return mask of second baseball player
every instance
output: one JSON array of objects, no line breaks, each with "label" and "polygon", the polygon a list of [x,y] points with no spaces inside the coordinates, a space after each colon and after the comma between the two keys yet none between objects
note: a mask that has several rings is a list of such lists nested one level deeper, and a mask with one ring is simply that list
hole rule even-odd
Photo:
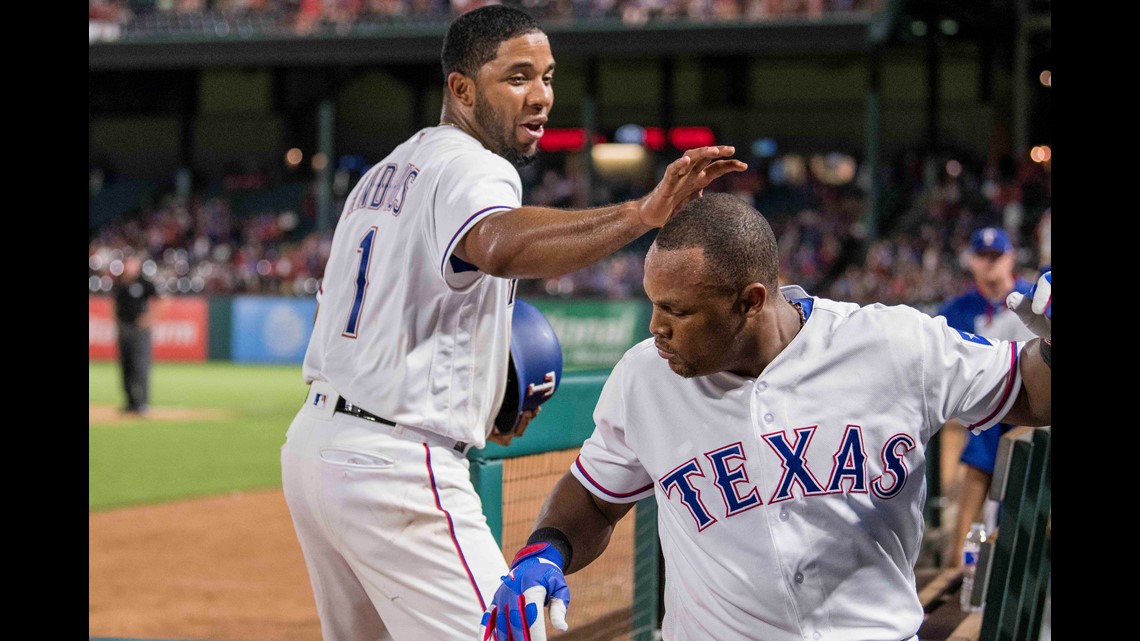
[{"label": "second baseball player", "polygon": [[[767,221],[747,203],[726,194],[708,194],[685,207],[660,230],[645,259],[645,291],[652,304],[651,337],[630,349],[608,377],[594,412],[595,430],[541,509],[528,544],[518,552],[483,619],[486,634],[497,640],[546,637],[541,605],[549,601],[551,623],[565,630],[570,594],[563,574],[586,567],[605,549],[614,526],[639,499],[654,496],[658,507],[658,529],[665,562],[665,615],[661,632],[668,641],[745,640],[784,641],[896,641],[914,639],[924,617],[913,574],[924,530],[925,445],[948,418],[978,431],[1004,420],[1026,425],[1048,425],[1051,417],[1051,374],[1048,343],[1038,337],[1026,343],[986,340],[905,306],[859,305],[810,296],[797,286],[779,287],[777,242]],[[1048,337],[1052,313],[1034,319],[1022,300],[1018,315],[1040,336]]]}]

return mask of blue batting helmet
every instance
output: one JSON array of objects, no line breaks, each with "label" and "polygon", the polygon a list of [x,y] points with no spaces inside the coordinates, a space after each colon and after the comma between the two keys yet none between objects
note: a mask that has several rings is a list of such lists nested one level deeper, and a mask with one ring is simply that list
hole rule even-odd
[{"label": "blue batting helmet", "polygon": [[522,300],[516,299],[513,310],[507,387],[500,411],[495,420],[496,429],[503,433],[512,433],[524,411],[534,409],[551,398],[561,382],[563,361],[560,343],[550,323],[538,309]]}]

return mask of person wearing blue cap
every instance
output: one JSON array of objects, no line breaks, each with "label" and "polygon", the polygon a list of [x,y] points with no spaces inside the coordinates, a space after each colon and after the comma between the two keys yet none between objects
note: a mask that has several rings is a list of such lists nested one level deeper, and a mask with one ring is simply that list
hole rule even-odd
[{"label": "person wearing blue cap", "polygon": [[[973,232],[967,257],[968,266],[973,276],[973,286],[966,292],[945,302],[937,314],[945,317],[951,327],[988,338],[1019,341],[1032,339],[1034,335],[1006,305],[1006,298],[1012,291],[1027,294],[1034,285],[1016,274],[1016,250],[1006,231],[997,227],[984,227]],[[1000,437],[1015,426],[1003,423],[978,435],[965,431],[965,444],[959,459],[957,511],[953,536],[946,541],[943,567],[956,567],[962,564],[961,548],[972,523],[984,522],[988,533],[996,528],[998,504],[987,497],[995,465]],[[964,429],[952,422],[942,428],[945,435],[953,429]]]}]

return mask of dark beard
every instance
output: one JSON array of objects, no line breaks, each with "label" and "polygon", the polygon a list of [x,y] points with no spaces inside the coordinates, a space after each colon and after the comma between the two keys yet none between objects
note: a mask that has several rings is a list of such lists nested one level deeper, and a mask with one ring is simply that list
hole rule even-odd
[{"label": "dark beard", "polygon": [[507,160],[517,168],[521,168],[535,161],[537,157],[537,151],[529,156],[525,156],[519,153],[509,146],[502,151],[496,153]]},{"label": "dark beard", "polygon": [[510,142],[501,132],[494,128],[494,114],[489,105],[480,94],[476,99],[474,114],[476,121],[481,128],[488,143],[492,145],[492,151],[507,160],[516,168],[521,168],[535,161],[538,155],[537,150],[528,156],[521,153],[514,149]]}]

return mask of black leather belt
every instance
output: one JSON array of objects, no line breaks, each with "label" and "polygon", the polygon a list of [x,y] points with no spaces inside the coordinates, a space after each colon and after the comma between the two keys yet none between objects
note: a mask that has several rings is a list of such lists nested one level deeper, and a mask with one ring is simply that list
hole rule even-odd
[{"label": "black leather belt", "polygon": [[[397,427],[396,423],[368,412],[346,401],[344,397],[339,397],[334,411],[359,418],[393,427]],[[436,434],[433,434],[405,425],[402,429],[415,433],[429,439],[446,445],[457,452],[466,453],[468,444],[461,441],[455,441]]]},{"label": "black leather belt", "polygon": [[387,419],[372,414],[346,401],[344,397],[339,397],[337,401],[335,411],[367,420],[384,424],[395,427],[396,423]]}]

